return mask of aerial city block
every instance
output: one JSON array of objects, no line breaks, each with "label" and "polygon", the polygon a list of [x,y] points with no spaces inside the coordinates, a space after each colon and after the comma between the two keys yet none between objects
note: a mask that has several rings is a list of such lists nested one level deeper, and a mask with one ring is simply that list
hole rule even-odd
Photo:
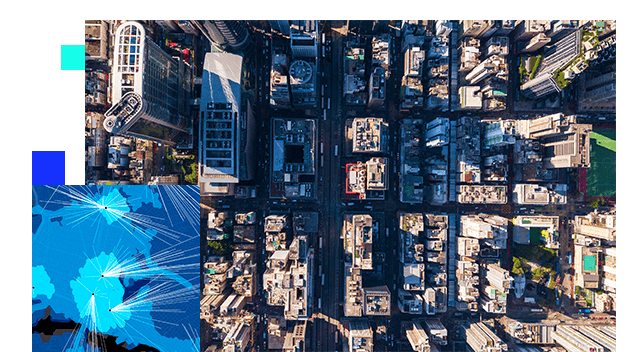
[{"label": "aerial city block", "polygon": [[[493,352],[501,351],[616,352],[616,20],[492,20],[292,21],[173,20],[117,21],[89,20],[85,22],[86,55],[86,185],[199,185],[200,198],[200,336],[197,340],[201,351],[249,352],[266,351],[460,351]],[[157,351],[172,350],[146,343]]]}]

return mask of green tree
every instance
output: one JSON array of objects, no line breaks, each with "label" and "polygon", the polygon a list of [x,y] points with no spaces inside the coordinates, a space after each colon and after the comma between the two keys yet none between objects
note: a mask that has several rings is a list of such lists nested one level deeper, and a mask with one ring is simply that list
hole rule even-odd
[{"label": "green tree", "polygon": [[513,264],[512,273],[516,275],[520,275],[524,273],[524,271],[522,267],[522,263],[520,259],[516,257],[514,257],[512,258]]},{"label": "green tree", "polygon": [[186,184],[192,185],[196,185],[198,181],[198,179],[197,164],[193,162],[194,163],[191,163],[189,168],[191,172],[184,177]]},{"label": "green tree", "polygon": [[537,268],[532,271],[533,275],[533,279],[535,280],[539,280],[543,275],[544,270],[540,267],[538,268]]},{"label": "green tree", "polygon": [[234,248],[230,243],[219,241],[208,241],[208,247],[209,245],[212,249],[212,253],[215,255],[223,256],[227,256],[228,257],[233,252]]}]

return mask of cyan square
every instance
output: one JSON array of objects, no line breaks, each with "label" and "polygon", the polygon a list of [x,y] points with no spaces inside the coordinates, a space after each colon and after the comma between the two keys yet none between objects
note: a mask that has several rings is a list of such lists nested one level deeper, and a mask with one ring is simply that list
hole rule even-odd
[{"label": "cyan square", "polygon": [[65,151],[32,151],[32,185],[65,185]]},{"label": "cyan square", "polygon": [[61,70],[85,70],[85,45],[61,45]]}]

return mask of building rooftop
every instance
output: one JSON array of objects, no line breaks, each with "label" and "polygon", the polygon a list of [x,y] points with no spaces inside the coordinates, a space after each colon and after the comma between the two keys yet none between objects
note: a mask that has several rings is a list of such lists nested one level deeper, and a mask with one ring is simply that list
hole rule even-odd
[{"label": "building rooftop", "polygon": [[514,226],[513,235],[513,239],[515,243],[526,244],[536,244],[544,242],[547,248],[555,249],[559,248],[559,216],[544,216],[540,215],[532,216],[521,215],[514,218],[513,221]]},{"label": "building rooftop", "polygon": [[513,202],[517,204],[548,205],[546,204],[566,204],[567,200],[567,185],[564,184],[550,185],[546,187],[534,184],[515,184],[513,190]]},{"label": "building rooftop", "polygon": [[352,258],[351,263],[352,267],[364,270],[372,270],[373,266],[372,249],[373,239],[372,216],[364,214],[357,215],[355,214],[344,214],[344,221],[343,231],[344,241],[344,246],[346,254]]},{"label": "building rooftop", "polygon": [[311,119],[287,119],[275,118],[271,121],[273,133],[270,194],[271,198],[306,199],[315,199],[317,195],[316,189],[317,185],[316,179],[317,149],[317,134],[315,121]]},{"label": "building rooftop", "polygon": [[460,99],[460,109],[472,109],[474,110],[482,108],[482,96],[480,92],[480,87],[476,86],[462,86],[458,88],[458,92]]},{"label": "building rooftop", "polygon": [[423,300],[420,294],[413,294],[402,289],[398,289],[398,299],[397,301],[399,309],[402,313],[409,314],[422,314],[423,309],[422,304]]},{"label": "building rooftop", "polygon": [[593,212],[583,216],[575,216],[575,220],[574,233],[600,239],[608,242],[612,242],[616,241],[616,216],[614,212],[605,213]]},{"label": "building rooftop", "polygon": [[424,180],[420,173],[420,150],[419,146],[421,137],[421,128],[422,120],[405,119],[401,124],[400,137],[401,135],[400,152],[400,160],[401,168],[399,172],[400,182],[400,201],[408,203],[419,203],[423,201],[423,195],[424,189],[423,184]]},{"label": "building rooftop", "polygon": [[[275,251],[268,261],[263,277],[263,287],[266,293],[267,304],[275,306],[284,306],[284,317],[288,320],[304,320],[311,316],[311,301],[312,289],[311,275],[313,256],[313,249],[309,249],[303,248],[303,255],[292,256],[291,250],[281,250]],[[297,237],[294,241],[298,241]]]},{"label": "building rooftop", "polygon": [[507,186],[479,185],[458,185],[457,188],[458,198],[458,202],[464,204],[507,204]]},{"label": "building rooftop", "polygon": [[388,69],[390,62],[390,58],[389,49],[390,39],[389,35],[384,34],[378,37],[372,37],[372,65],[377,65],[382,67]]},{"label": "building rooftop", "polygon": [[242,55],[222,52],[206,53],[204,61],[202,84],[202,94],[200,102],[201,117],[200,121],[202,134],[201,135],[200,169],[199,178],[201,183],[239,183],[240,138],[241,90],[242,60]]},{"label": "building rooftop", "polygon": [[377,287],[371,287],[363,289],[364,295],[364,311],[365,315],[370,316],[391,316],[391,309],[390,311],[391,304],[391,294],[387,286],[379,286]]},{"label": "building rooftop", "polygon": [[289,84],[288,80],[289,78],[289,64],[287,55],[283,54],[273,54],[272,59],[272,63],[270,75],[270,105],[280,108],[290,108],[290,96],[288,88]]},{"label": "building rooftop", "polygon": [[350,317],[358,317],[363,315],[363,295],[361,269],[354,267],[349,263],[345,263],[344,267],[345,279],[344,313],[345,316]]},{"label": "building rooftop", "polygon": [[497,215],[478,214],[476,215],[463,215],[460,217],[461,223],[461,235],[464,237],[478,238],[483,243],[494,249],[505,249],[507,245],[508,232],[507,234],[508,219]]},{"label": "building rooftop", "polygon": [[353,143],[352,151],[355,153],[376,153],[386,151],[385,147],[388,125],[382,118],[366,117],[368,118],[357,118],[353,119],[351,130],[352,135],[351,136]]},{"label": "building rooftop", "polygon": [[350,321],[348,325],[348,336],[349,352],[373,352],[373,332],[370,326],[368,321],[358,320],[356,321]]},{"label": "building rooftop", "polygon": [[484,322],[480,322],[478,323],[467,323],[462,328],[465,332],[466,340],[469,346],[475,351],[482,351],[489,352],[496,351],[500,352],[509,350],[507,344],[500,339]]},{"label": "building rooftop", "polygon": [[388,189],[388,162],[387,158],[374,157],[364,163],[360,162],[347,164],[346,169],[347,178],[346,181],[346,194],[357,194],[359,199],[384,199],[384,191]]}]

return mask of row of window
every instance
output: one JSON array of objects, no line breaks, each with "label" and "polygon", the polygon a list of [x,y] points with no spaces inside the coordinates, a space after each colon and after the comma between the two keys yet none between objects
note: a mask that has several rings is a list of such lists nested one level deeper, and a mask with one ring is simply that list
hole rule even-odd
[{"label": "row of window", "polygon": [[206,112],[202,111],[201,113],[201,117],[203,120],[204,116],[209,120],[232,120],[233,116],[236,120],[237,118],[237,112],[223,111],[225,112],[219,111],[208,111]]}]

